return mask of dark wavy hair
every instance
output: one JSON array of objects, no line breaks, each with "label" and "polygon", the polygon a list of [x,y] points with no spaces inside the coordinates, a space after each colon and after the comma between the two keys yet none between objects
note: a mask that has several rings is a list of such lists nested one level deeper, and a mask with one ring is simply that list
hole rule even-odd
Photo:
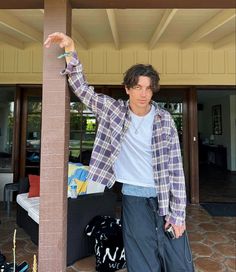
[{"label": "dark wavy hair", "polygon": [[129,89],[133,87],[138,84],[139,78],[141,76],[145,76],[150,78],[151,84],[151,89],[153,93],[157,93],[158,92],[160,88],[159,83],[160,79],[159,74],[153,67],[154,66],[147,64],[149,65],[141,64],[137,64],[132,66],[124,73],[123,85]]}]

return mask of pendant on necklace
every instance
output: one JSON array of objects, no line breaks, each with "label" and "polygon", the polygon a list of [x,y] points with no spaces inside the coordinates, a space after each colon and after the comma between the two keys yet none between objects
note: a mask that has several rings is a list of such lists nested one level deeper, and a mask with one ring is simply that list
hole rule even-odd
[{"label": "pendant on necklace", "polygon": [[136,135],[139,134],[139,129],[140,129],[142,124],[144,120],[144,118],[143,116],[137,127],[133,124],[135,123],[132,123],[133,129],[134,127],[134,132]]}]

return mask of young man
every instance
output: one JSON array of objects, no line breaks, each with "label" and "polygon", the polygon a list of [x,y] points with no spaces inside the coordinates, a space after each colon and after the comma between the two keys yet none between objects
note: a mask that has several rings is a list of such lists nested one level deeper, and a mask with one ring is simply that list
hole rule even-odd
[{"label": "young man", "polygon": [[[165,271],[172,272],[183,271],[190,272],[194,270],[189,246],[185,230],[185,216],[186,202],[185,183],[178,137],[174,122],[169,113],[162,109],[151,99],[153,95],[159,88],[159,76],[152,66],[140,64],[132,66],[125,74],[123,84],[129,97],[128,101],[117,100],[105,95],[95,93],[93,87],[88,85],[84,77],[82,66],[76,54],[73,40],[69,37],[62,33],[57,32],[48,36],[45,45],[48,49],[53,42],[65,49],[67,67],[62,74],[68,76],[68,81],[74,92],[85,105],[91,109],[98,118],[99,124],[90,163],[90,169],[88,180],[111,188],[116,181],[123,183],[122,191],[123,195],[123,233],[128,272],[154,272]],[[176,239],[169,238],[165,232],[171,225]]]}]

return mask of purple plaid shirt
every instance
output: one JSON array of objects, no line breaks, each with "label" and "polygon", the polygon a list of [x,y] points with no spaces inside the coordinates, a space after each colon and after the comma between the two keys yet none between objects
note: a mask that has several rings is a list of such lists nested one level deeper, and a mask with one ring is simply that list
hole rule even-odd
[{"label": "purple plaid shirt", "polygon": [[[71,60],[67,67],[61,74],[68,75],[69,84],[76,95],[87,107],[91,109],[96,116],[99,124],[90,163],[90,168],[88,176],[88,180],[105,184],[109,189],[113,186],[116,180],[113,168],[114,163],[117,158],[121,148],[122,141],[131,121],[130,115],[129,102],[121,100],[116,100],[106,95],[94,92],[94,87],[88,85],[84,76],[82,66],[75,52],[74,52]],[[185,182],[178,136],[173,119],[169,113],[161,108],[152,100],[152,104],[155,106],[156,112],[153,125],[152,144],[153,155],[152,157],[154,178],[157,194],[160,216],[166,216],[166,220],[173,224],[180,225],[184,224],[185,220],[186,199]]]}]

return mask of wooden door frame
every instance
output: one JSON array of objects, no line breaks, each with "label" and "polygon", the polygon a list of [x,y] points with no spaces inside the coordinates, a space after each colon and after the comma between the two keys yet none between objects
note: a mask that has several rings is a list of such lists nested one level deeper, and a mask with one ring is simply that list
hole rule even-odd
[{"label": "wooden door frame", "polygon": [[183,105],[183,114],[184,122],[183,126],[184,130],[183,134],[184,152],[184,163],[186,178],[188,181],[186,185],[187,189],[188,198],[192,204],[199,204],[199,175],[198,144],[198,131],[197,108],[197,86],[185,86],[161,86],[162,89],[166,89],[181,90],[182,88],[182,95],[184,98],[185,103]]},{"label": "wooden door frame", "polygon": [[197,94],[196,87],[192,86],[189,91],[188,96],[188,107],[189,109],[188,114],[189,132],[188,130],[189,146],[189,156],[190,178],[190,186],[191,196],[190,200],[192,204],[198,204],[199,202],[199,169],[198,148],[198,132],[197,99]]},{"label": "wooden door frame", "polygon": [[21,90],[19,86],[16,86],[15,100],[14,107],[14,119],[13,142],[13,182],[17,182],[19,180],[20,164],[20,151],[21,133],[21,129],[20,125],[21,121]]},{"label": "wooden door frame", "polygon": [[[196,108],[194,110],[196,116],[194,116],[194,117],[196,121],[196,125],[193,129],[198,136],[198,114],[197,107],[198,101],[197,92],[202,90],[207,91],[222,91],[229,90],[236,91],[236,86],[228,85],[200,85],[202,86],[198,86],[192,87],[192,91],[191,100],[195,101]],[[197,145],[197,149],[195,152],[192,156],[192,162],[193,166],[191,167],[195,166],[195,169],[193,169],[193,174],[192,178],[193,180],[192,184],[193,188],[193,203],[199,203],[200,201],[200,196],[199,169],[199,160],[198,147]],[[194,145],[192,148],[195,149]],[[194,180],[196,180],[195,184]]]},{"label": "wooden door frame", "polygon": [[28,110],[27,105],[28,97],[33,96],[41,96],[42,98],[42,86],[34,85],[23,85],[19,86],[21,93],[21,107],[20,128],[20,136],[19,161],[19,167],[18,172],[17,174],[19,178],[21,178],[25,177],[25,168],[26,152],[25,154],[26,146],[26,136],[27,118],[27,114]]},{"label": "wooden door frame", "polygon": [[[190,200],[191,202],[192,197],[192,193],[191,189],[192,187],[191,182],[192,184],[191,175],[191,171],[189,157],[190,148],[189,143],[189,120],[188,116],[189,110],[189,100],[188,96],[190,88],[189,86],[181,86],[183,85],[175,86],[171,86],[165,85],[167,86],[161,86],[162,91],[163,90],[169,90],[169,92],[167,96],[172,97],[176,94],[180,97],[181,97],[183,105],[183,157],[183,162],[185,175],[186,183],[186,188],[188,200]],[[157,101],[158,99],[158,93],[157,95]]]}]

